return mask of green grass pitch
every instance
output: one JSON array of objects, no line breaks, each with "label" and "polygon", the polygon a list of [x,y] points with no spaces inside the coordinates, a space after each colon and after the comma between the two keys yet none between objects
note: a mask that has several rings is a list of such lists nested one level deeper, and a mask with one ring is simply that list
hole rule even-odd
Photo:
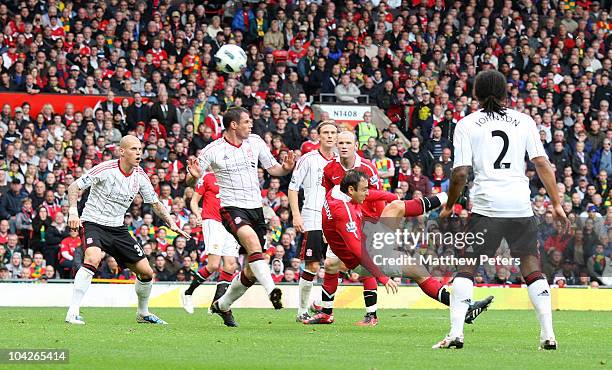
[{"label": "green grass pitch", "polygon": [[[66,348],[70,350],[69,365],[54,365],[64,369],[122,369],[131,368],[166,369],[170,368],[185,369],[392,369],[505,369],[603,369],[612,367],[612,334],[612,312],[587,312],[567,311],[554,313],[555,327],[560,349],[556,351],[537,351],[539,328],[533,311],[487,311],[474,324],[466,326],[466,347],[461,350],[431,350],[431,345],[442,338],[448,329],[448,312],[443,310],[380,310],[380,326],[364,328],[353,325],[362,317],[363,310],[340,309],[335,311],[336,324],[320,326],[306,326],[295,322],[295,310],[239,309],[234,312],[240,328],[225,328],[218,316],[209,316],[204,309],[198,309],[194,315],[188,315],[181,309],[156,309],[152,311],[170,323],[166,327],[135,323],[135,309],[85,308],[81,312],[88,323],[84,326],[70,326],[62,322],[66,311],[61,308],[1,308],[0,313],[0,348]],[[10,366],[12,368],[41,368],[39,364]],[[0,364],[0,368],[7,368],[7,364]]]}]

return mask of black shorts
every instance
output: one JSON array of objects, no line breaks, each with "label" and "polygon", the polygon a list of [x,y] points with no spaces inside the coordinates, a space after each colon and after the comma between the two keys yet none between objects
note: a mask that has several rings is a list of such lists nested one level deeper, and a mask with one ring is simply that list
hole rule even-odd
[{"label": "black shorts", "polygon": [[537,239],[538,220],[533,216],[529,217],[509,217],[507,218],[489,217],[474,213],[472,213],[469,219],[467,227],[468,231],[474,234],[473,241],[471,248],[467,247],[464,252],[466,257],[485,255],[493,258],[503,238],[508,244],[512,257],[518,258],[530,255],[538,256],[539,254]]},{"label": "black shorts", "polygon": [[240,252],[242,255],[242,248],[246,248],[240,241],[237,233],[240,228],[247,225],[251,227],[257,234],[262,251],[265,245],[267,231],[267,227],[263,213],[263,208],[249,209],[244,209],[236,207],[222,207],[220,210],[221,220],[223,225],[229,233],[233,235],[238,242],[242,247]]},{"label": "black shorts", "polygon": [[322,230],[311,230],[304,233],[301,245],[300,252],[300,259],[307,262],[318,262],[324,259],[326,254],[327,248],[327,244],[323,240],[323,234]]},{"label": "black shorts", "polygon": [[130,233],[125,225],[117,227],[109,227],[86,221],[83,224],[83,245],[84,249],[91,247],[98,247],[108,254],[114,257],[120,265],[133,264],[145,258],[145,254],[142,248]]}]

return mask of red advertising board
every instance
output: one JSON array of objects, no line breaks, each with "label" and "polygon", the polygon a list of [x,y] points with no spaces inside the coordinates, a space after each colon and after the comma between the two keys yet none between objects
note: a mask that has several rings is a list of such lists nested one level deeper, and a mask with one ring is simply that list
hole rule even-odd
[{"label": "red advertising board", "polygon": [[[76,111],[83,111],[84,108],[89,107],[93,108],[98,102],[106,100],[105,95],[79,95],[57,94],[35,94],[33,95],[25,93],[0,93],[0,107],[5,104],[9,104],[13,110],[16,106],[20,106],[25,102],[29,103],[31,107],[31,115],[37,115],[45,104],[52,104],[55,113],[63,114],[67,103],[72,103]],[[114,101],[119,104],[125,97],[116,97]],[[128,97],[131,103],[134,98]]]}]

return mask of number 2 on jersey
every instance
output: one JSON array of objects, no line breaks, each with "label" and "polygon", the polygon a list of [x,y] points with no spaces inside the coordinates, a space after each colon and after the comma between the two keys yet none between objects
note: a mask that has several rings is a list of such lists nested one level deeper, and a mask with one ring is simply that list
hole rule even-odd
[{"label": "number 2 on jersey", "polygon": [[500,130],[495,130],[491,133],[493,137],[500,137],[503,141],[503,147],[498,157],[494,163],[494,169],[506,169],[510,168],[511,164],[510,162],[501,163],[507,152],[509,147],[509,140],[508,136],[504,131]]}]

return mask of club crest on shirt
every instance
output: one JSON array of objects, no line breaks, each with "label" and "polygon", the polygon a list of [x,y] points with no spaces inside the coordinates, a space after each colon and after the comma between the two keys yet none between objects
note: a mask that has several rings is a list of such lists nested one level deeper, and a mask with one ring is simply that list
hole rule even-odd
[{"label": "club crest on shirt", "polygon": [[357,230],[356,223],[352,221],[351,221],[346,224],[346,230],[351,233],[355,232]]}]

